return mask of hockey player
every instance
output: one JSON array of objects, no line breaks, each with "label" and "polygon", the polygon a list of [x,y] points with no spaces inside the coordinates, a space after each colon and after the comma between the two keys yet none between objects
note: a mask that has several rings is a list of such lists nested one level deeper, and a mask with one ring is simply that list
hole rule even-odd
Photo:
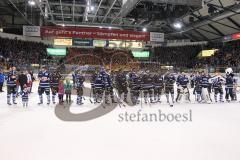
[{"label": "hockey player", "polygon": [[74,89],[76,86],[76,80],[75,82],[76,76],[76,69],[72,74],[73,86]]},{"label": "hockey player", "polygon": [[179,87],[179,82],[182,76],[183,75],[179,72],[176,80],[177,88],[177,93],[176,102],[179,98],[181,89],[182,89],[180,85]]},{"label": "hockey player", "polygon": [[12,97],[13,104],[17,104],[16,102],[17,86],[17,76],[16,69],[17,68],[13,67],[11,68],[10,69],[10,70],[7,76],[7,104],[10,105],[11,105],[11,95]]},{"label": "hockey player", "polygon": [[114,101],[113,87],[112,78],[109,70],[105,72],[104,70],[101,74],[102,74],[104,78],[104,82],[105,98],[105,102],[106,104],[110,104],[108,100],[108,96],[110,95],[112,102],[112,103],[116,103],[115,99]]},{"label": "hockey player", "polygon": [[190,80],[191,88],[194,88],[195,84],[194,79],[195,79],[195,75],[192,73],[190,76]]},{"label": "hockey player", "polygon": [[76,74],[75,80],[76,84],[77,96],[77,103],[78,105],[82,105],[84,103],[82,102],[83,90],[84,84],[83,84],[85,80],[84,74],[83,76],[80,72],[81,71],[77,71]]},{"label": "hockey player", "polygon": [[202,93],[201,79],[201,75],[197,72],[195,76],[194,77],[194,87],[195,85],[193,92],[193,93],[195,96],[195,100],[200,103],[202,99],[201,95]]},{"label": "hockey player", "polygon": [[135,69],[131,69],[133,70],[129,73],[128,78],[129,78],[128,80],[130,91],[131,100],[133,104],[139,104],[139,97],[141,86],[141,79],[137,74]]},{"label": "hockey player", "polygon": [[172,103],[176,102],[174,100],[174,84],[176,81],[176,79],[174,75],[168,72],[167,72],[165,76],[164,75],[165,88],[165,92],[167,100],[167,103],[170,103],[169,98],[169,94],[170,94],[172,99]]},{"label": "hockey player", "polygon": [[92,81],[93,86],[93,90],[94,88],[93,93],[94,103],[101,103],[104,91],[105,83],[103,75],[102,76],[101,72],[100,72],[96,74],[95,73]]},{"label": "hockey player", "polygon": [[176,102],[180,101],[183,95],[187,96],[186,97],[186,99],[189,103],[190,101],[190,95],[189,90],[187,85],[189,84],[189,80],[186,74],[184,72],[177,78],[178,94],[178,95],[176,99]]},{"label": "hockey player", "polygon": [[43,92],[44,94],[44,91],[47,96],[47,103],[49,106],[50,102],[50,75],[49,73],[44,66],[40,69],[42,70],[38,73],[38,77],[40,81],[38,89],[38,91],[40,102],[37,104],[40,104],[38,105],[43,104]]},{"label": "hockey player", "polygon": [[58,92],[58,88],[59,82],[62,77],[60,73],[55,69],[54,69],[52,74],[50,74],[50,83],[52,95],[52,101],[54,105],[56,103],[55,99]]},{"label": "hockey player", "polygon": [[116,88],[118,92],[118,95],[121,99],[121,95],[124,94],[124,101],[127,102],[127,96],[128,92],[127,85],[127,81],[125,73],[123,73],[121,69],[120,69],[117,74],[116,73],[115,80]]},{"label": "hockey player", "polygon": [[229,97],[230,95],[230,97],[233,102],[234,98],[233,90],[236,83],[236,79],[235,81],[234,76],[232,68],[228,68],[227,70],[226,68],[226,83],[225,85],[226,95],[225,99],[226,97],[226,101],[230,102]]},{"label": "hockey player", "polygon": [[205,72],[204,71],[201,77],[200,83],[202,90],[202,102],[210,103],[211,101],[210,93],[209,88],[209,87],[211,84],[209,81],[211,77],[210,76],[210,75]]},{"label": "hockey player", "polygon": [[141,88],[144,94],[144,99],[145,103],[148,103],[148,99],[147,101],[148,97],[147,97],[149,94],[150,102],[151,103],[153,103],[152,95],[153,93],[153,78],[150,74],[149,71],[146,71],[141,77]]},{"label": "hockey player", "polygon": [[164,88],[164,79],[162,75],[160,74],[156,74],[158,73],[154,74],[153,79],[154,95],[154,101],[157,102],[162,102],[160,101],[161,99],[161,95]]},{"label": "hockey player", "polygon": [[214,91],[214,98],[216,103],[218,102],[218,98],[217,97],[219,93],[220,95],[220,102],[224,102],[223,99],[223,88],[222,86],[224,82],[223,76],[222,78],[219,74],[215,74],[217,75],[213,78],[212,83]]}]

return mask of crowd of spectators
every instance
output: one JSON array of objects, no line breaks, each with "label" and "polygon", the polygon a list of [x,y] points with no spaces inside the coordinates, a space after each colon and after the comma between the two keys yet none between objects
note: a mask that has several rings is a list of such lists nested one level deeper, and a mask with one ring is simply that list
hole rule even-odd
[{"label": "crowd of spectators", "polygon": [[15,39],[1,38],[0,36],[0,61],[1,65],[5,65],[7,63],[11,63],[16,66],[30,64],[39,64],[43,58],[44,59],[51,58],[47,56],[46,49],[48,46],[44,44],[39,42],[35,42],[25,41]]},{"label": "crowd of spectators", "polygon": [[183,46],[165,47],[156,47],[154,50],[154,54],[152,60],[152,61],[156,62],[161,65],[171,66],[180,67],[185,67],[190,68],[194,65],[194,61],[195,61],[198,54],[202,49],[202,46],[200,45],[193,45],[191,46]]},{"label": "crowd of spectators", "polygon": [[195,67],[200,67],[206,65],[214,67],[224,67],[228,66],[240,68],[240,40],[236,41],[233,41],[219,44],[216,46],[217,45],[211,47],[219,50],[211,57],[206,58],[198,59],[195,64]]},{"label": "crowd of spectators", "polygon": [[[167,65],[177,67],[191,68],[220,67],[240,67],[240,40],[236,41],[234,41],[222,43],[210,43],[207,45],[200,45],[184,46],[178,47],[180,46],[172,47],[158,47],[154,49],[154,55],[152,58],[153,61],[156,62],[161,65]],[[198,57],[199,53],[203,50],[208,50],[211,49],[217,49],[217,50],[213,56],[209,57]]]},{"label": "crowd of spectators", "polygon": [[[173,66],[177,68],[202,68],[207,66],[210,67],[227,67],[236,67],[240,68],[240,40],[223,43],[216,43],[214,44],[210,43],[207,45],[177,46],[173,47],[156,47],[152,53],[150,61],[155,67],[166,66]],[[42,43],[38,42],[22,41],[22,40],[2,38],[0,36],[0,65],[3,66],[8,64],[12,64],[17,66],[21,65],[32,64],[40,64],[43,59],[51,60],[52,57],[47,56],[46,49],[48,46]],[[127,65],[127,63],[134,59],[131,50],[126,50],[103,48],[68,48],[68,53],[66,57],[64,62],[84,65],[87,64],[95,64],[97,65],[102,64],[109,65],[113,59],[115,64],[123,65]],[[212,57],[203,58],[199,58],[198,55],[202,50],[206,50],[209,49],[219,49]],[[152,67],[148,64],[144,63],[142,65],[146,67]],[[82,57],[78,55],[87,55]],[[114,60],[113,55],[116,55]]]},{"label": "crowd of spectators", "polygon": [[[121,63],[121,61],[126,61],[126,57],[127,56],[133,60],[133,56],[130,50],[122,50],[103,48],[69,48],[68,50],[69,52],[66,58],[66,61],[69,63],[76,61],[77,64],[87,64],[85,63],[92,64],[106,64],[106,65],[110,64],[112,59],[113,55],[116,55],[118,59],[116,63]],[[85,56],[81,57],[80,55],[92,55],[90,56]],[[117,56],[118,55],[116,54],[121,54],[122,56]],[[76,59],[72,59],[73,57],[77,57]],[[124,53],[126,56],[123,56]],[[116,61],[116,58],[115,59]],[[82,60],[79,60],[80,59]]]}]

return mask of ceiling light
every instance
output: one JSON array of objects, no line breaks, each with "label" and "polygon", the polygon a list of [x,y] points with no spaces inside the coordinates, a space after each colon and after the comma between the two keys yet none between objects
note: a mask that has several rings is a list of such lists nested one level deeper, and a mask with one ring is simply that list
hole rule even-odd
[{"label": "ceiling light", "polygon": [[144,32],[148,31],[147,30],[147,28],[145,27],[141,30]]},{"label": "ceiling light", "polygon": [[181,29],[183,26],[181,22],[175,22],[173,25],[175,29]]},{"label": "ceiling light", "polygon": [[31,0],[29,0],[28,3],[30,6],[34,6],[36,4],[35,1]]},{"label": "ceiling light", "polygon": [[90,6],[90,10],[93,11],[95,10],[95,7],[94,6]]}]

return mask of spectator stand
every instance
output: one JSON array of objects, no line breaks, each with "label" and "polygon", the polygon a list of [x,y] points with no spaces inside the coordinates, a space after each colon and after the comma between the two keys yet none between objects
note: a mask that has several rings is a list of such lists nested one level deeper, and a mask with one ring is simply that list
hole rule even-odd
[{"label": "spectator stand", "polygon": [[129,65],[135,63],[133,62],[137,62],[137,61],[133,59],[130,55],[125,52],[120,52],[122,51],[114,53],[111,57],[110,65],[109,67],[111,71],[113,70],[117,70],[121,68],[123,68],[127,70],[130,70],[131,69],[131,65]]}]

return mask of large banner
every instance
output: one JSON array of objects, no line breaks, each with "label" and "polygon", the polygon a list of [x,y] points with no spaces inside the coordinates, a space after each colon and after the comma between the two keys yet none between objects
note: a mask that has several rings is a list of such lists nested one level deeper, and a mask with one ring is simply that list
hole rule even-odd
[{"label": "large banner", "polygon": [[148,41],[150,40],[150,36],[149,32],[140,32],[125,30],[104,29],[92,28],[87,28],[67,27],[41,27],[41,36],[46,37],[69,37],[74,38],[93,39],[102,39],[109,40],[107,39],[126,40],[131,40],[144,41]]},{"label": "large banner", "polygon": [[236,33],[238,34],[233,34],[232,37],[233,41],[234,40],[240,39],[240,33]]},{"label": "large banner", "polygon": [[150,32],[150,41],[153,42],[164,42],[164,33],[152,32]]},{"label": "large banner", "polygon": [[235,33],[237,34],[228,35],[223,37],[222,40],[225,41],[229,41],[236,40],[240,39],[240,33]]},{"label": "large banner", "polygon": [[23,26],[23,36],[40,36],[40,26]]}]

